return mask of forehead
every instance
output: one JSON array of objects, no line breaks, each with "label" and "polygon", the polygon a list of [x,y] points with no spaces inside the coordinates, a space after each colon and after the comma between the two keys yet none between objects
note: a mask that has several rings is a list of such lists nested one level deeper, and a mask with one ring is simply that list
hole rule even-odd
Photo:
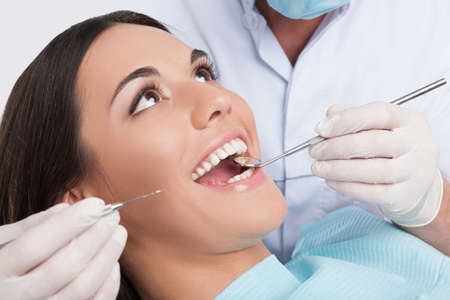
[{"label": "forehead", "polygon": [[[110,84],[117,83],[118,78],[122,78],[134,70],[144,66],[153,66],[158,69],[163,76],[174,76],[181,70],[189,68],[192,48],[188,47],[168,32],[155,28],[147,26],[131,24],[117,24],[108,29],[100,35],[91,45],[86,54],[80,67],[79,78],[81,83],[93,80],[92,76],[106,80],[111,79]],[[165,74],[170,72],[174,74]]]}]

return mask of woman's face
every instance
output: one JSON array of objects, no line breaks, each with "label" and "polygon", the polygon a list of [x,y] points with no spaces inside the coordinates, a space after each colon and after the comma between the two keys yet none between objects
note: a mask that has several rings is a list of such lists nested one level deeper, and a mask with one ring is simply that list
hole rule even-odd
[{"label": "woman's face", "polygon": [[146,26],[126,24],[118,24],[102,33],[90,47],[79,70],[77,86],[81,110],[81,139],[93,155],[96,164],[83,184],[84,196],[95,196],[103,198],[107,202],[123,201],[159,189],[165,189],[162,193],[134,203],[121,210],[122,222],[129,230],[129,240],[147,238],[157,242],[209,253],[227,252],[244,248],[254,244],[280,224],[286,213],[285,202],[280,192],[262,169],[254,172],[250,177],[231,183],[226,181],[244,171],[228,158],[222,159],[235,151],[259,158],[260,152],[252,113],[246,103],[236,94],[223,88],[215,81],[211,66],[204,52],[192,49],[164,31]]}]

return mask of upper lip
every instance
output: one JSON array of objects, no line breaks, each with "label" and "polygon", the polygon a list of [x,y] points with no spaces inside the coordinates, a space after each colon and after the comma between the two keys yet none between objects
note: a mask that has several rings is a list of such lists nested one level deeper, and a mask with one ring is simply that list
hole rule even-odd
[{"label": "upper lip", "polygon": [[196,164],[193,172],[195,172],[195,168],[200,165],[203,161],[207,160],[208,156],[216,150],[221,147],[226,143],[236,138],[240,138],[247,146],[248,151],[250,151],[249,146],[249,138],[246,132],[243,128],[235,128],[220,137],[219,137],[212,141],[206,148],[201,157],[201,158]]}]

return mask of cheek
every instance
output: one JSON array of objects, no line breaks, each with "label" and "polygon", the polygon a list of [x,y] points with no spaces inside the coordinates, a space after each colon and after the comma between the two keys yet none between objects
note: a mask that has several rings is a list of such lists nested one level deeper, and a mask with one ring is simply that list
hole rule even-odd
[{"label": "cheek", "polygon": [[243,99],[236,95],[234,98],[233,105],[234,110],[233,108],[235,114],[240,117],[240,119],[244,120],[247,125],[250,126],[255,126],[254,117],[251,109],[249,105]]},{"label": "cheek", "polygon": [[260,152],[259,141],[256,128],[256,124],[254,118],[253,112],[247,103],[241,98],[237,96],[234,101],[233,106],[233,112],[236,118],[240,121],[241,125],[245,128],[251,140],[256,147],[257,152],[256,154],[260,157]]},{"label": "cheek", "polygon": [[151,116],[147,115],[143,112],[138,119],[132,120],[128,126],[123,126],[112,131],[107,140],[102,143],[98,150],[101,158],[101,165],[108,179],[110,184],[114,189],[116,195],[120,195],[121,199],[127,199],[138,195],[147,193],[153,190],[163,188],[171,181],[175,169],[178,165],[184,151],[186,143],[182,128],[180,128],[170,120],[164,120],[157,118],[150,119]]}]

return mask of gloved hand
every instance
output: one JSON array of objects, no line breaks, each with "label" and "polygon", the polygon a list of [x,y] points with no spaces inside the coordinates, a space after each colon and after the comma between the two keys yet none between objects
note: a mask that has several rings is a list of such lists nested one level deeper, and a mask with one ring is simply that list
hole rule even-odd
[{"label": "gloved hand", "polygon": [[127,233],[123,226],[118,225],[120,217],[117,212],[103,218],[93,216],[100,214],[105,207],[103,200],[96,198],[87,198],[73,205],[62,204],[56,205],[45,211],[33,215],[16,223],[0,226],[0,244],[15,237],[17,239],[0,249],[0,298],[9,300],[28,299],[116,299],[120,283],[120,271],[118,260],[126,243]]},{"label": "gloved hand", "polygon": [[363,106],[346,109],[339,105],[331,106],[327,113],[327,117],[317,125],[316,131],[319,135],[331,138],[310,148],[310,155],[316,160],[312,166],[312,173],[323,178],[330,187],[341,193],[366,201],[378,204],[383,214],[399,225],[410,227],[423,226],[433,221],[439,211],[443,195],[443,183],[441,174],[438,168],[439,147],[433,136],[427,120],[423,115],[400,106],[382,102],[375,102]]}]

